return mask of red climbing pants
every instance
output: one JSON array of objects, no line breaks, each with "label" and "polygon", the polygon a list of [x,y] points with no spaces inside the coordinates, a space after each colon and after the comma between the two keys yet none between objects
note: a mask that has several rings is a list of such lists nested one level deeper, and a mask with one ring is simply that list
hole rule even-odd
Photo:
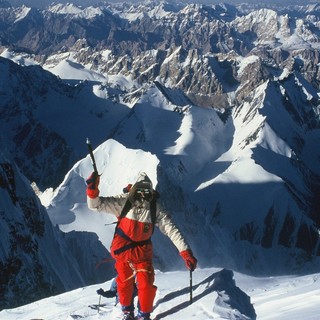
[{"label": "red climbing pants", "polygon": [[151,261],[146,261],[134,263],[129,262],[121,260],[118,260],[115,265],[118,274],[117,279],[117,287],[119,299],[120,304],[125,307],[131,305],[133,292],[134,288],[134,281],[136,281],[136,285],[138,290],[138,298],[140,306],[140,311],[147,313],[151,313],[153,309],[153,304],[157,288],[157,287],[153,285],[154,281],[154,269]]}]

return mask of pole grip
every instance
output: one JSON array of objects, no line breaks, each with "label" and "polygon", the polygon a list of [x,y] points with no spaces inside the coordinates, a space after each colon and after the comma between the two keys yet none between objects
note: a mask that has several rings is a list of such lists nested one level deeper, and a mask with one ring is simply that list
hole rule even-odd
[{"label": "pole grip", "polygon": [[88,147],[89,153],[91,158],[94,171],[94,172],[98,174],[98,172],[94,156],[92,146],[90,141],[88,137],[86,141]]}]

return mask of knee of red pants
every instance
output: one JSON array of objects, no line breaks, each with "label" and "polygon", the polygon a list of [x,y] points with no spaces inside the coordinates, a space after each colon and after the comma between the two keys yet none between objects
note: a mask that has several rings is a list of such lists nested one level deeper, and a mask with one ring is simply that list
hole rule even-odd
[{"label": "knee of red pants", "polygon": [[157,288],[157,287],[153,285],[149,287],[148,286],[145,290],[141,290],[141,288],[138,289],[138,295],[140,310],[145,313],[150,313],[153,311],[153,307],[154,299],[156,294]]},{"label": "knee of red pants", "polygon": [[117,280],[117,288],[119,301],[121,305],[127,307],[131,305],[133,300],[134,288],[134,280],[133,278],[123,283],[119,283]]},{"label": "knee of red pants", "polygon": [[141,312],[152,312],[153,308],[153,304],[156,293],[157,287],[153,285],[154,281],[154,270],[152,264],[148,263],[144,263],[140,265],[139,266],[138,271],[136,276],[137,278],[138,295],[140,307]]},{"label": "knee of red pants", "polygon": [[130,306],[132,302],[132,300],[134,289],[134,277],[132,277],[133,273],[133,271],[128,264],[129,263],[116,263],[117,277],[116,279],[117,283],[117,289],[118,293],[119,301],[122,306]]}]

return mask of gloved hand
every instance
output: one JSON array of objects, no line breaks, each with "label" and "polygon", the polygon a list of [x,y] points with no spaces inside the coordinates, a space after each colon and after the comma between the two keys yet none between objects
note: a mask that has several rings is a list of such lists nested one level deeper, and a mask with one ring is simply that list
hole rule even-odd
[{"label": "gloved hand", "polygon": [[97,293],[102,296],[107,298],[111,298],[116,297],[117,293],[117,291],[113,291],[111,290],[105,291],[101,288],[97,290]]},{"label": "gloved hand", "polygon": [[192,251],[189,249],[180,252],[180,256],[184,259],[186,266],[190,271],[194,271],[196,268],[197,264],[197,260],[193,255]]},{"label": "gloved hand", "polygon": [[98,197],[100,192],[98,188],[100,180],[100,177],[97,172],[93,172],[90,176],[86,181],[87,187],[86,192],[87,196],[93,199]]},{"label": "gloved hand", "polygon": [[132,186],[132,184],[128,184],[127,186],[123,188],[123,193],[129,193]]}]

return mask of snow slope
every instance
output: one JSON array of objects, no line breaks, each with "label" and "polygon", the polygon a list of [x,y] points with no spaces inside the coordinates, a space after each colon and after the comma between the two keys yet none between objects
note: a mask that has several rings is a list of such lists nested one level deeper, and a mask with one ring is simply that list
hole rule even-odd
[{"label": "snow slope", "polygon": [[[320,274],[315,274],[303,276],[290,276],[261,278],[251,277],[238,273],[233,274],[230,270],[209,268],[207,269],[197,269],[193,274],[193,303],[190,305],[189,275],[187,271],[164,272],[156,271],[156,284],[158,288],[153,315],[157,319],[193,319],[200,320],[219,319],[300,320],[314,320],[319,319],[320,285]],[[95,311],[87,306],[99,303],[99,297],[96,293],[97,289],[102,288],[107,291],[111,284],[111,280],[104,283],[77,289],[66,293],[41,300],[21,307],[0,312],[0,318],[4,320],[27,320],[31,319],[64,320],[79,319],[96,320],[100,319],[111,320],[119,319],[120,311],[118,306],[114,307],[114,298],[108,299],[102,297],[100,302],[107,305]]]}]

